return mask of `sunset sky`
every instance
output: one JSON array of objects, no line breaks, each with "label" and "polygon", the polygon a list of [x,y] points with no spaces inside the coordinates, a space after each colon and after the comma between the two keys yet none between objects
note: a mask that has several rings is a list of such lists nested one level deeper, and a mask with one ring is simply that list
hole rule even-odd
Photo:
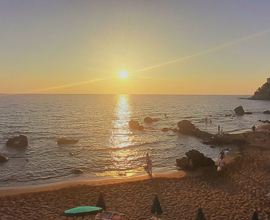
[{"label": "sunset sky", "polygon": [[[155,0],[76,0],[27,0],[23,1],[13,0],[1,0],[0,5],[0,93],[21,93],[116,94],[120,93],[139,94],[245,94],[250,95],[270,77],[270,1],[262,0],[249,0],[241,1],[229,0],[223,1],[203,0],[171,0],[167,1]],[[127,71],[127,78],[119,78],[120,71]]]}]

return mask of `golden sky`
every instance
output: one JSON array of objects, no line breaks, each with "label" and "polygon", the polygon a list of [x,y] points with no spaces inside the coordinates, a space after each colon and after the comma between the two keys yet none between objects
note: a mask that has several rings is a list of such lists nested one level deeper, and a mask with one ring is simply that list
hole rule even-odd
[{"label": "golden sky", "polygon": [[[105,94],[117,94],[121,93],[138,94],[245,94],[250,95],[270,77],[270,39],[270,2],[261,0],[256,1],[248,0],[239,2],[234,0],[222,1],[181,1],[177,0],[165,1],[146,0],[142,1],[121,0],[101,1],[88,0],[82,1],[63,0],[55,1],[39,1],[29,0],[21,2],[11,0],[0,2],[1,35],[0,40],[0,93]],[[129,74],[124,80],[118,76],[121,71],[125,71]]]}]

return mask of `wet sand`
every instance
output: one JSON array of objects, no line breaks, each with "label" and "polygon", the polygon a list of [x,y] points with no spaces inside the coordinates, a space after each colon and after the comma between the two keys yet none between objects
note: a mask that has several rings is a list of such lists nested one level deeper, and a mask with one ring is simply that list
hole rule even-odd
[{"label": "wet sand", "polygon": [[[180,220],[195,219],[199,206],[201,206],[206,218],[210,220],[251,219],[255,207],[259,214],[259,219],[270,219],[270,199],[265,196],[270,192],[270,135],[266,132],[248,132],[250,133],[229,135],[229,138],[242,139],[246,140],[247,144],[241,147],[240,154],[236,154],[231,156],[227,155],[228,164],[227,167],[228,171],[219,177],[215,167],[200,169],[194,172],[188,172],[185,174],[181,171],[163,176],[154,175],[151,179],[147,176],[141,177],[139,179],[99,181],[95,182],[80,182],[70,183],[66,185],[56,185],[48,188],[36,189],[25,191],[16,191],[14,195],[7,195],[13,192],[0,192],[2,196],[0,199],[0,219],[67,219],[59,215],[64,211],[74,207],[87,205],[94,206],[98,198],[99,192],[103,192],[106,205],[108,210],[114,210],[125,214],[122,219],[138,220],[139,219],[146,219],[154,215],[150,213],[153,200],[153,196],[157,194],[164,212],[160,217],[162,220],[170,220],[175,219]],[[93,219],[93,217],[88,216],[84,219]]]}]

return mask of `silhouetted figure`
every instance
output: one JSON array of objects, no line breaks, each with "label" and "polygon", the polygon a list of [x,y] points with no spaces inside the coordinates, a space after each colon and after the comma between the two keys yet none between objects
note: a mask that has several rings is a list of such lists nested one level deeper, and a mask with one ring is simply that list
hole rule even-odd
[{"label": "silhouetted figure", "polygon": [[148,153],[147,152],[146,159],[146,163],[147,165],[150,158]]},{"label": "silhouetted figure", "polygon": [[152,175],[152,161],[150,157],[147,164],[148,172],[148,173],[151,177]]},{"label": "silhouetted figure", "polygon": [[256,128],[254,124],[252,127],[252,131],[255,131]]},{"label": "silhouetted figure", "polygon": [[220,125],[218,125],[218,135],[220,132]]},{"label": "silhouetted figure", "polygon": [[219,155],[221,161],[225,156],[224,150],[222,150]]}]

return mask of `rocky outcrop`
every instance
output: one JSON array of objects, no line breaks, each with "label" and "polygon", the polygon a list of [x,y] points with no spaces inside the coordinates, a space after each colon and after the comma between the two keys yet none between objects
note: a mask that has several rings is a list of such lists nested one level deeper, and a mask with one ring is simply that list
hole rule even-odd
[{"label": "rocky outcrop", "polygon": [[145,128],[142,126],[140,126],[139,122],[132,120],[130,121],[129,122],[129,128],[132,130],[142,130]]},{"label": "rocky outcrop", "polygon": [[179,132],[185,134],[189,134],[195,132],[193,131],[197,131],[196,130],[195,124],[194,126],[190,121],[186,120],[181,120],[183,121],[178,122]]},{"label": "rocky outcrop", "polygon": [[262,113],[264,114],[270,114],[270,111],[268,110],[267,110]]},{"label": "rocky outcrop", "polygon": [[154,122],[157,122],[159,120],[157,119],[153,119],[149,117],[145,117],[147,118],[144,118],[144,122],[148,124],[150,124]]},{"label": "rocky outcrop", "polygon": [[178,128],[179,126],[178,132],[184,134],[190,135],[193,136],[206,140],[206,139],[210,139],[213,135],[207,132],[202,131],[194,126],[191,122],[187,120],[183,120],[183,121],[178,122]]},{"label": "rocky outcrop", "polygon": [[71,139],[61,138],[57,140],[57,144],[60,145],[74,144],[78,142],[79,141],[75,139]]},{"label": "rocky outcrop", "polygon": [[234,111],[236,115],[244,115],[245,113],[245,112],[242,106],[239,106],[235,108]]},{"label": "rocky outcrop", "polygon": [[11,147],[26,148],[28,145],[28,141],[27,137],[23,135],[19,135],[18,137],[14,137],[9,139],[6,143],[6,146]]},{"label": "rocky outcrop", "polygon": [[203,154],[198,151],[193,149],[185,153],[187,157],[184,157],[180,159],[176,159],[176,163],[177,167],[179,167],[185,170],[192,170],[198,168],[198,167],[213,166],[215,165],[215,163],[212,159],[207,157]]},{"label": "rocky outcrop", "polygon": [[195,168],[202,166],[213,166],[215,163],[212,159],[207,157],[203,154],[198,151],[193,149],[194,150],[191,150],[187,152],[186,151],[186,156],[191,160],[194,167]]},{"label": "rocky outcrop", "polygon": [[71,172],[74,174],[82,174],[83,172],[83,170],[81,169],[73,169]]},{"label": "rocky outcrop", "polygon": [[244,139],[238,138],[240,139],[231,138],[228,136],[214,135],[216,136],[214,136],[210,139],[206,141],[201,142],[204,144],[211,145],[220,145],[218,146],[227,145],[234,145],[241,146],[247,144],[246,140]]},{"label": "rocky outcrop", "polygon": [[0,163],[6,162],[10,159],[7,157],[3,157],[5,156],[0,155]]},{"label": "rocky outcrop", "polygon": [[270,121],[268,120],[257,120],[263,123],[270,123]]},{"label": "rocky outcrop", "polygon": [[270,100],[270,83],[266,83],[264,84],[255,91],[254,95],[249,99],[256,100]]},{"label": "rocky outcrop", "polygon": [[193,165],[190,159],[186,157],[184,157],[180,159],[176,159],[176,163],[177,167],[181,167],[180,168],[185,170],[189,170],[193,169]]},{"label": "rocky outcrop", "polygon": [[234,111],[236,115],[252,114],[252,112],[245,112],[242,106],[239,106],[235,108]]}]

